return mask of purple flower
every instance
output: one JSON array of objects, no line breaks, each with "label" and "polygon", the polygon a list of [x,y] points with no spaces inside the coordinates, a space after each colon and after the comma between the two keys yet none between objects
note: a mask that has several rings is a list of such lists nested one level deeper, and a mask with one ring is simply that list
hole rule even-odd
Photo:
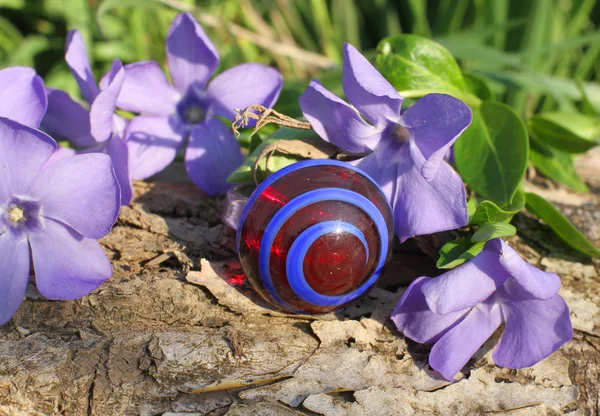
[{"label": "purple flower", "polygon": [[353,46],[346,44],[344,51],[343,86],[345,94],[357,111],[314,80],[300,98],[300,106],[306,118],[320,137],[348,152],[370,154],[354,163],[367,172],[381,185],[393,208],[396,233],[402,242],[415,235],[420,235],[458,228],[467,223],[466,195],[461,177],[442,159],[459,135],[471,124],[472,114],[471,109],[459,100],[444,94],[430,94],[423,97],[402,114],[401,110],[402,98],[393,87]]},{"label": "purple flower", "polygon": [[[111,158],[121,188],[121,201],[124,206],[130,203],[133,194],[128,165],[128,150],[124,139],[127,121],[114,113],[117,97],[125,79],[125,72],[119,59],[114,61],[109,73],[105,75],[99,88],[94,80],[86,50],[79,31],[70,31],[67,37],[65,59],[79,86],[82,95],[89,105],[89,111],[72,99],[64,91],[48,89],[48,110],[42,121],[42,127],[52,135],[67,140],[80,150],[76,153],[86,153],[95,152],[108,154]],[[60,151],[61,156],[69,155],[69,150]]]},{"label": "purple flower", "polygon": [[47,99],[43,81],[32,68],[24,67],[10,67],[0,71],[0,117],[5,117],[33,128],[38,128],[47,108]]},{"label": "purple flower", "polygon": [[50,164],[46,163],[56,150],[57,144],[46,134],[0,116],[0,164],[3,168],[3,178],[0,184],[0,290],[0,324],[6,323],[16,311],[23,300],[29,279],[31,257],[35,271],[37,286],[41,294],[50,299],[75,299],[89,292],[111,277],[112,271],[110,263],[102,249],[95,240],[107,234],[116,220],[120,205],[120,192],[110,159],[107,155],[93,153],[65,158]]},{"label": "purple flower", "polygon": [[216,76],[206,88],[207,81],[218,65],[219,57],[216,49],[198,23],[188,14],[180,14],[172,21],[166,44],[168,65],[173,84],[171,85],[156,62],[146,61],[125,66],[126,78],[117,102],[118,107],[142,115],[133,119],[129,127],[127,140],[130,152],[130,173],[133,179],[144,179],[164,169],[175,157],[177,151],[189,135],[189,143],[185,157],[185,164],[189,176],[196,185],[210,195],[226,191],[229,186],[226,181],[227,176],[242,163],[243,159],[238,143],[228,126],[218,120],[218,115],[232,121],[235,114],[234,108],[242,109],[252,104],[260,104],[269,107],[274,104],[282,88],[282,76],[275,69],[255,63],[246,63],[227,70]]},{"label": "purple flower", "polygon": [[568,308],[564,300],[557,293],[561,284],[557,274],[542,271],[522,260],[518,254],[502,240],[496,239],[487,243],[482,253],[470,261],[436,278],[420,277],[409,286],[392,314],[392,319],[398,328],[407,337],[419,343],[434,343],[429,358],[430,366],[449,381],[466,364],[471,357],[495,331],[504,322],[505,328],[499,343],[492,354],[496,365],[511,368],[521,368],[531,366],[549,355],[572,338],[573,334]]}]

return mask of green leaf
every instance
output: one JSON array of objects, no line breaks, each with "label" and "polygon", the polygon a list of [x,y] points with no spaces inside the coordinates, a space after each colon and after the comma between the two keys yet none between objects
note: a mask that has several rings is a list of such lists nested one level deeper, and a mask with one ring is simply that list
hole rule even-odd
[{"label": "green leaf", "polygon": [[25,9],[27,5],[25,0],[0,0],[0,7],[3,7],[17,9]]},{"label": "green leaf", "polygon": [[34,35],[30,35],[23,40],[15,51],[10,55],[9,64],[12,66],[34,66],[36,56],[45,51],[50,45],[49,38],[42,36]]},{"label": "green leaf", "polygon": [[576,79],[577,86],[580,92],[581,96],[582,106],[582,110],[584,114],[600,116],[600,105],[594,103],[589,99],[587,91],[585,89],[583,81],[580,79]]},{"label": "green leaf", "polygon": [[316,32],[319,39],[321,39],[323,49],[326,55],[337,61],[341,61],[341,56],[338,39],[337,38],[338,33],[333,26],[329,14],[327,2],[324,0],[310,0],[312,14],[312,18],[315,24]]},{"label": "green leaf", "polygon": [[466,87],[462,73],[456,61],[449,51],[439,44],[429,39],[420,36],[404,34],[384,39],[378,44],[377,50],[376,65],[385,78],[399,91],[414,90],[432,90],[440,92],[455,93],[465,93]]},{"label": "green leaf", "polygon": [[358,10],[356,2],[349,2],[346,0],[331,0],[332,18],[334,27],[338,27],[342,40],[354,45],[359,45],[360,41],[361,15]]},{"label": "green leaf", "polygon": [[527,166],[529,142],[525,125],[519,116],[509,107],[498,102],[491,101],[482,103],[481,107],[473,111],[473,122],[461,136],[454,146],[454,154],[456,166],[463,179],[469,187],[482,196],[505,208],[510,204],[521,182]]},{"label": "green leaf", "polygon": [[600,250],[591,243],[581,232],[550,203],[542,197],[532,193],[526,193],[526,208],[534,215],[546,222],[546,223],[563,242],[576,251],[587,256],[600,258]]},{"label": "green leaf", "polygon": [[64,0],[64,15],[68,29],[78,29],[82,37],[88,53],[92,50],[92,28],[91,20],[92,20],[90,3],[85,0]]},{"label": "green leaf", "polygon": [[[532,92],[547,94],[558,101],[577,100],[582,99],[581,92],[574,80],[555,76],[550,76],[523,70],[515,71],[504,71],[495,69],[490,71],[478,70],[478,73],[482,73],[490,78],[514,88],[516,86]],[[600,85],[594,82],[588,82],[583,84],[584,90],[590,102],[596,106],[600,106]]]},{"label": "green leaf", "polygon": [[469,238],[462,238],[460,239],[454,240],[447,243],[440,249],[440,257],[436,264],[439,269],[452,269],[477,256],[483,249],[485,243],[481,242],[472,243]]},{"label": "green leaf", "polygon": [[497,30],[492,36],[491,45],[500,50],[504,49],[506,39],[508,31],[502,27],[507,24],[509,13],[509,0],[493,0],[485,2],[481,2],[480,7],[484,10],[481,12],[485,20],[486,26],[494,28],[495,27],[499,27],[505,30]]},{"label": "green leaf", "polygon": [[3,52],[9,55],[18,49],[19,45],[22,41],[23,37],[16,26],[9,20],[4,17],[0,15],[0,52]]},{"label": "green leaf", "polygon": [[523,192],[517,192],[509,210],[503,210],[491,201],[487,200],[480,202],[474,214],[469,223],[469,225],[481,225],[491,223],[496,223],[500,222],[505,223],[510,221],[516,213],[520,211],[525,206],[525,198]]},{"label": "green leaf", "polygon": [[263,143],[264,139],[260,132],[257,132],[257,133],[251,136],[250,137],[250,141],[248,146],[248,150],[249,154],[251,154]]},{"label": "green leaf", "polygon": [[473,217],[477,211],[478,203],[478,202],[476,197],[472,197],[467,200],[467,203],[468,223],[470,223]]},{"label": "green leaf", "polygon": [[525,207],[526,199],[525,195],[523,181],[519,185],[518,189],[511,201],[511,203],[503,207],[504,211],[509,212],[516,213],[520,211]]},{"label": "green leaf", "polygon": [[465,15],[469,6],[469,2],[458,0],[441,0],[436,8],[434,21],[434,31],[438,34],[455,32],[459,30],[464,20]]},{"label": "green leaf", "polygon": [[[157,8],[162,6],[160,0],[105,0],[100,3],[97,9],[96,14],[96,19],[98,27],[102,30],[102,20],[105,14],[114,9],[118,7],[125,7],[148,8]],[[193,11],[193,6],[189,6],[189,10],[185,10],[190,12]],[[188,6],[189,5],[185,5],[187,9]]]},{"label": "green leaf", "polygon": [[574,113],[548,112],[533,116],[529,121],[529,125],[533,133],[540,139],[558,149],[568,153],[582,153],[599,144],[600,144],[600,117],[593,116]]},{"label": "green leaf", "polygon": [[485,78],[479,75],[473,73],[467,72],[463,72],[463,76],[466,84],[466,90],[470,93],[478,97],[482,100],[493,100],[494,96],[493,92],[489,84]]},{"label": "green leaf", "polygon": [[555,149],[545,143],[541,142],[532,135],[531,138],[530,161],[536,169],[549,179],[567,186],[574,190],[581,192],[586,192],[590,190],[585,183],[579,177],[574,168],[572,156],[568,153]]},{"label": "green leaf", "polygon": [[431,30],[429,26],[427,15],[427,4],[421,0],[409,0],[405,3],[407,3],[409,11],[411,16],[410,20],[412,23],[412,32],[425,36],[431,36]]},{"label": "green leaf", "polygon": [[517,229],[513,225],[501,222],[494,223],[488,223],[481,225],[471,238],[471,241],[476,242],[482,242],[484,243],[488,241],[496,238],[513,236],[516,235]]},{"label": "green leaf", "polygon": [[[253,171],[253,167],[256,160],[265,147],[280,140],[302,140],[308,142],[318,142],[323,141],[311,130],[300,130],[284,127],[277,130],[255,148],[240,167],[233,172],[226,180],[230,183],[246,183],[254,181]],[[286,154],[275,153],[269,157],[268,172],[266,169],[266,158],[263,158],[259,163],[257,171],[257,179],[262,181],[267,177],[269,172],[271,173],[300,160],[300,157]]]},{"label": "green leaf", "polygon": [[517,69],[521,71],[531,71],[520,58],[508,53],[490,46],[473,38],[479,37],[477,33],[462,32],[461,34],[436,39],[458,59],[469,62],[469,68],[475,68],[479,69],[486,68],[490,69],[511,68]]}]

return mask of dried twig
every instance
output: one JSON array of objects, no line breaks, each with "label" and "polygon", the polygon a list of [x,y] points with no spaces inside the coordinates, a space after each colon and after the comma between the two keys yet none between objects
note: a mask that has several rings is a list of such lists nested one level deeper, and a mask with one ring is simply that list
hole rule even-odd
[{"label": "dried twig", "polygon": [[[337,147],[328,142],[321,140],[313,142],[306,140],[286,140],[282,139],[269,144],[258,154],[253,166],[253,175],[255,184],[259,184],[257,176],[259,163],[265,158],[265,170],[268,174],[268,165],[271,155],[277,152],[309,159],[319,159],[334,158],[340,160],[351,160],[366,156],[363,154],[355,154],[343,152]],[[267,124],[272,123],[291,128],[306,130],[312,130],[310,123],[297,120],[272,109],[256,104],[248,107],[242,110],[238,109],[234,109],[237,113],[231,126],[234,134],[239,135],[239,129],[248,126],[250,120],[257,120],[256,125],[251,134],[252,135]]]},{"label": "dried twig", "polygon": [[250,136],[252,136],[260,129],[266,125],[272,123],[287,127],[305,130],[312,130],[310,123],[297,120],[276,111],[271,108],[267,108],[258,104],[247,106],[244,110],[238,109],[233,109],[237,113],[232,124],[232,129],[235,135],[239,137],[239,129],[248,126],[250,120],[258,120]]},{"label": "dried twig", "polygon": [[335,156],[339,149],[329,143],[324,141],[318,142],[314,144],[300,140],[280,140],[266,146],[259,154],[256,159],[253,166],[253,176],[255,184],[259,184],[257,176],[258,168],[260,161],[265,157],[265,170],[268,174],[268,165],[270,157],[276,152],[311,159],[323,159]]}]

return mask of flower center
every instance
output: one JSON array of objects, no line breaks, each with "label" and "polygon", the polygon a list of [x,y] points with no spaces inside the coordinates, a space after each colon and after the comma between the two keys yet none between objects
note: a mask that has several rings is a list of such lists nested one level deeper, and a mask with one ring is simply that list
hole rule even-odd
[{"label": "flower center", "polygon": [[192,124],[196,124],[204,120],[205,113],[204,109],[198,106],[191,106],[185,110],[184,119],[187,123]]},{"label": "flower center", "polygon": [[0,218],[0,226],[2,222],[8,229],[13,236],[18,238],[23,235],[24,232],[36,232],[42,228],[42,224],[40,216],[41,207],[39,203],[34,201],[25,200],[18,198],[13,198]]},{"label": "flower center", "polygon": [[26,213],[23,207],[15,204],[11,204],[6,212],[5,216],[8,220],[10,222],[14,225],[19,225],[24,223],[26,219]]},{"label": "flower center", "polygon": [[394,125],[390,127],[390,131],[389,132],[390,136],[396,140],[401,143],[406,143],[408,142],[410,138],[410,134],[409,130],[399,124],[394,124]]},{"label": "flower center", "polygon": [[208,106],[207,100],[204,96],[203,91],[191,85],[176,106],[178,115],[185,124],[192,125],[201,123],[205,120]]}]

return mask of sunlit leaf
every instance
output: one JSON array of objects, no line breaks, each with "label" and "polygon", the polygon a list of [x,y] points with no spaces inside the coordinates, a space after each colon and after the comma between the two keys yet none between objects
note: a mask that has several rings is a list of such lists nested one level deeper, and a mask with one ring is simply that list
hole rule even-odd
[{"label": "sunlit leaf", "polygon": [[424,37],[413,35],[400,35],[384,39],[378,44],[376,63],[379,70],[398,91],[413,90],[435,90],[441,92],[464,92],[466,88],[462,73],[456,61],[449,51],[439,44]]},{"label": "sunlit leaf", "polygon": [[494,223],[503,222],[505,223],[511,220],[515,214],[521,210],[525,205],[525,197],[523,191],[517,191],[510,206],[506,209],[501,208],[491,201],[487,200],[482,201],[478,204],[474,214],[471,218],[469,224],[472,225],[482,225],[488,223]]},{"label": "sunlit leaf", "polygon": [[503,104],[491,101],[483,103],[479,109],[473,111],[473,122],[461,136],[454,146],[454,156],[457,169],[468,186],[480,195],[494,202],[504,208],[510,204],[522,180],[527,166],[529,142],[527,132],[524,124],[520,117],[509,107]]},{"label": "sunlit leaf", "polygon": [[476,242],[486,242],[495,238],[508,237],[516,235],[517,229],[513,225],[505,223],[499,222],[493,223],[488,223],[481,225],[471,238],[471,241]]},{"label": "sunlit leaf", "polygon": [[526,193],[527,202],[526,207],[531,213],[544,221],[564,243],[576,251],[587,256],[600,258],[600,250],[596,247],[559,211],[549,202],[538,195],[531,193]]},{"label": "sunlit leaf", "polygon": [[472,94],[478,97],[482,100],[490,100],[494,99],[494,95],[490,85],[487,80],[483,77],[479,75],[473,73],[467,72],[463,72],[463,76],[465,81],[467,91]]},{"label": "sunlit leaf", "polygon": [[599,144],[600,144],[600,117],[574,113],[549,112],[533,116],[529,121],[529,125],[532,131],[538,139],[547,143],[558,149],[568,153],[582,153]]},{"label": "sunlit leaf", "polygon": [[572,156],[569,154],[553,148],[546,144],[537,140],[532,136],[531,138],[530,161],[536,169],[548,178],[558,183],[564,184],[574,190],[581,192],[586,192],[589,190],[586,184],[580,178],[576,172],[574,166]]},{"label": "sunlit leaf", "polygon": [[473,243],[468,237],[447,242],[440,250],[440,257],[435,265],[441,269],[452,269],[477,256],[483,249],[485,243],[481,242],[477,242]]}]

